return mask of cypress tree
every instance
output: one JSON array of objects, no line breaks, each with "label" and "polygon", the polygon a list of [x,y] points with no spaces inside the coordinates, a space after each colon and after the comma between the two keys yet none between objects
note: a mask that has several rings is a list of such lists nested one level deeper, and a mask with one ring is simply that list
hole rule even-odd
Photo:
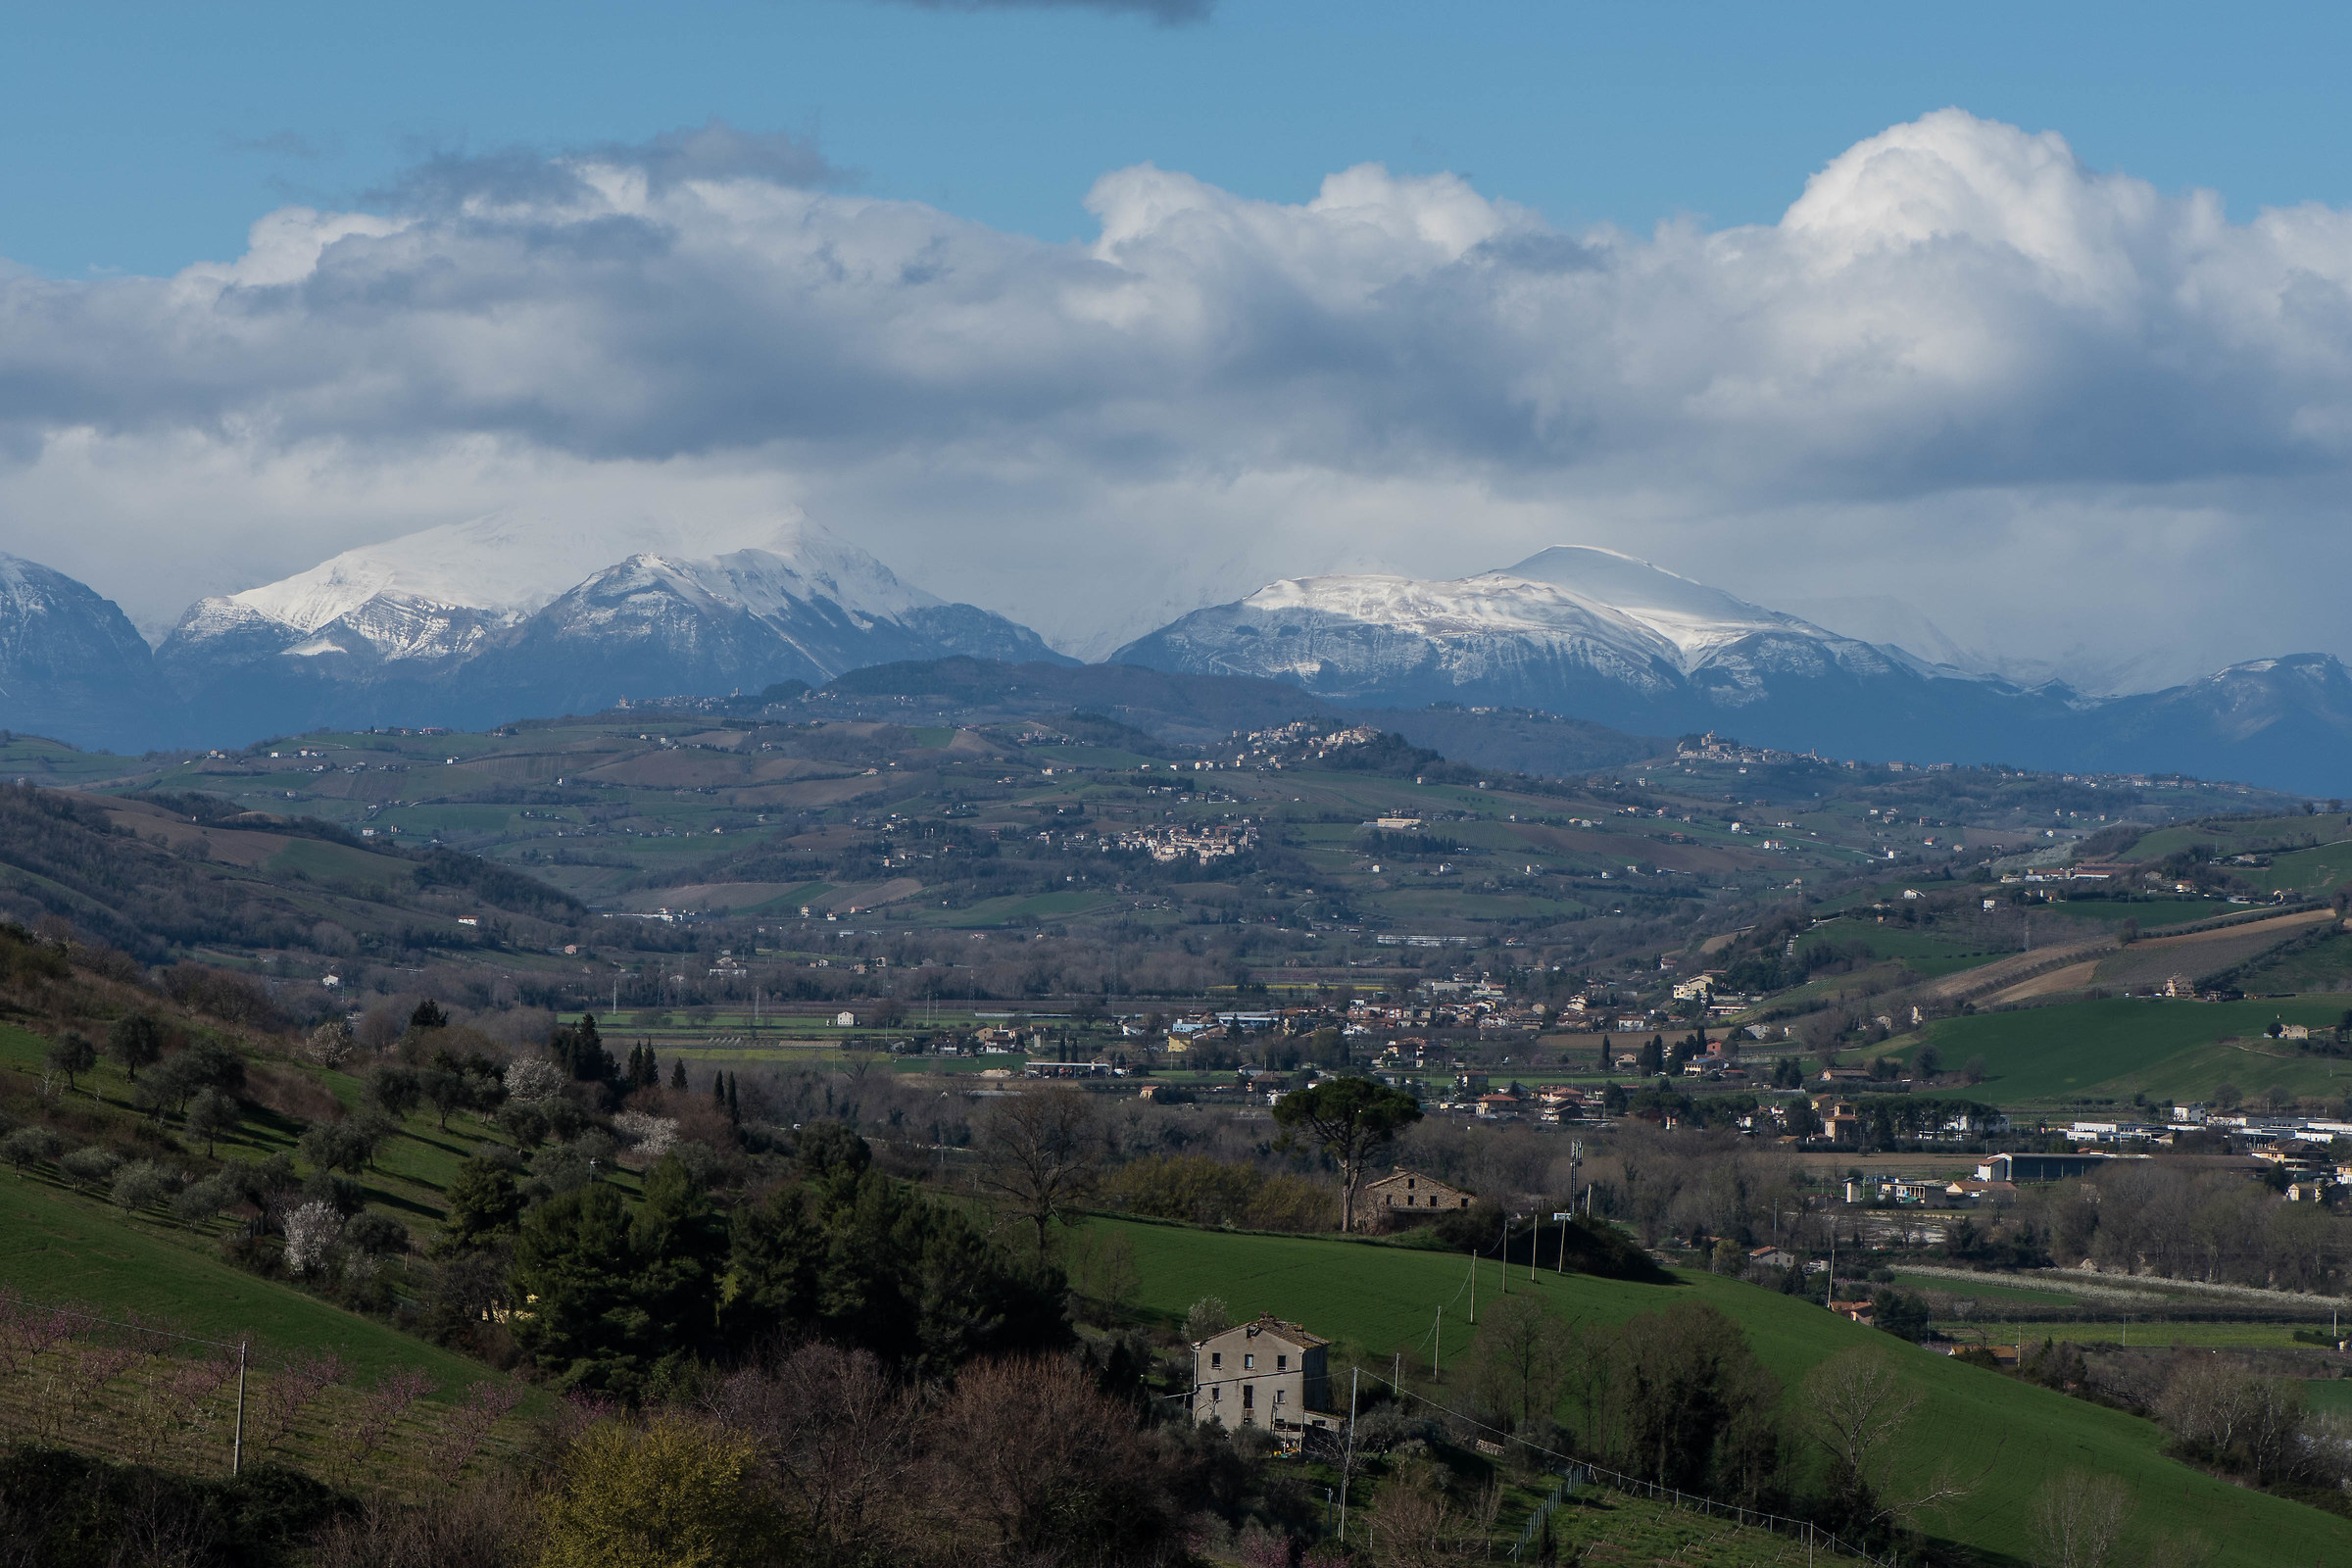
[{"label": "cypress tree", "polygon": [[682,1058],[674,1061],[669,1085],[672,1090],[683,1092],[688,1088],[684,1064]]},{"label": "cypress tree", "polygon": [[722,1110],[727,1102],[724,1073],[714,1072],[711,1088],[711,1093],[714,1102]]},{"label": "cypress tree", "polygon": [[1604,1033],[1599,1040],[1597,1069],[1605,1074],[1611,1067],[1611,1045],[1608,1035]]},{"label": "cypress tree", "polygon": [[740,1117],[736,1077],[731,1071],[727,1076],[727,1089],[726,1103],[728,1113],[731,1119],[739,1121]]}]

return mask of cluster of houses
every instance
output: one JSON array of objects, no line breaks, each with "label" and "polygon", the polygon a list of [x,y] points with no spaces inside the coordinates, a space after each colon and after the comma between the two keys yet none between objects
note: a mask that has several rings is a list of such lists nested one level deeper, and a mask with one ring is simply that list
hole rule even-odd
[{"label": "cluster of houses", "polygon": [[1118,850],[1142,850],[1163,864],[1191,858],[1202,864],[1236,856],[1253,848],[1258,842],[1257,828],[1247,820],[1238,823],[1173,824],[1124,829],[1103,837]]},{"label": "cluster of houses", "polygon": [[1397,1030],[1462,1028],[1497,1033],[1543,1030],[1551,1020],[1550,1009],[1544,1004],[1513,1004],[1506,990],[1487,976],[1457,974],[1448,979],[1425,981],[1411,1000],[1395,1004],[1360,1001],[1350,1004],[1345,1015],[1345,1033],[1352,1039]]}]

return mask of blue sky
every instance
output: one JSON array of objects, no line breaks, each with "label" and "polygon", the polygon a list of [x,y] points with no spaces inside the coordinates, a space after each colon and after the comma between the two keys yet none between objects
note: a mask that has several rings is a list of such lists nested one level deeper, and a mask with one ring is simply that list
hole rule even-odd
[{"label": "blue sky", "polygon": [[199,597],[255,589],[363,546],[487,517],[603,537],[763,540],[802,517],[859,542],[920,586],[1004,612],[1088,656],[1281,576],[1349,569],[1458,577],[1568,543],[1616,548],[1847,631],[2019,675],[2128,690],[2259,656],[2352,647],[2336,594],[2280,590],[2352,572],[2352,95],[2341,88],[2352,12],[2312,6],[1398,3],[1395,0],[665,0],[327,6],[264,0],[11,5],[0,41],[0,547],[90,581],[158,637]]},{"label": "blue sky", "polygon": [[636,141],[718,117],[743,129],[809,133],[865,192],[918,199],[1000,227],[1058,240],[1092,231],[1080,199],[1103,171],[1149,161],[1247,196],[1299,201],[1330,172],[1373,160],[1399,172],[1452,171],[1567,227],[1604,220],[1641,228],[1679,213],[1719,224],[1770,220],[1823,163],[1871,133],[1941,106],[2066,136],[2088,165],[2134,173],[2164,190],[2212,186],[2240,218],[2261,205],[2352,198],[2352,96],[2340,87],[2352,15],[2340,6],[1539,4],[1493,0],[1223,0],[1193,25],[1076,6],[952,11],[879,0],[575,0],[362,7],[242,1],[83,0],[68,6],[11,5],[0,77],[0,257],[55,276],[169,271],[197,259],[233,257],[257,215],[287,202],[348,207],[428,153]]}]

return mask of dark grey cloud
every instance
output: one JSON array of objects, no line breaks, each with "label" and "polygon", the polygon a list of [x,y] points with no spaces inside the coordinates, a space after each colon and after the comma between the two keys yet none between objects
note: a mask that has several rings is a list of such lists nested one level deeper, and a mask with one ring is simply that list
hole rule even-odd
[{"label": "dark grey cloud", "polygon": [[847,189],[858,183],[861,172],[833,165],[824,157],[813,135],[745,131],[715,117],[701,126],[663,132],[640,143],[604,143],[555,154],[519,147],[477,153],[430,148],[389,184],[365,193],[364,203],[403,213],[442,212],[479,203],[505,209],[535,205],[568,206],[589,196],[577,171],[584,167],[634,169],[645,175],[652,194],[661,195],[684,180],[745,179],[802,189]]},{"label": "dark grey cloud", "polygon": [[978,12],[1004,10],[1085,10],[1146,17],[1161,25],[1184,25],[1207,22],[1214,10],[1217,0],[889,0],[894,3],[934,11]]},{"label": "dark grey cloud", "polygon": [[657,195],[678,182],[701,179],[751,179],[804,189],[847,189],[858,183],[862,172],[831,164],[821,152],[813,135],[800,137],[788,132],[746,132],[715,117],[700,127],[662,133],[641,144],[603,144],[586,155],[596,161],[642,169]]}]

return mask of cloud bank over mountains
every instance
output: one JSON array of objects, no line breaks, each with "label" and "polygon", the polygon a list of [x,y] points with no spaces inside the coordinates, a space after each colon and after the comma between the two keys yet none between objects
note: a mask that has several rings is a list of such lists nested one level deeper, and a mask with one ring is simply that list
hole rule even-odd
[{"label": "cloud bank over mountains", "polygon": [[1105,173],[1087,198],[1099,233],[1067,244],[993,230],[921,204],[858,196],[810,142],[710,125],[640,147],[434,163],[361,212],[283,209],[257,221],[243,256],[164,278],[51,279],[0,270],[0,545],[87,580],[157,631],[195,598],[279,578],[352,546],[511,508],[590,521],[665,516],[706,536],[739,517],[747,541],[796,506],[945,596],[1001,610],[1087,656],[1278,576],[1375,567],[1452,577],[1560,542],[1624,549],[1753,598],[1904,605],[1985,662],[2057,669],[2087,649],[2149,684],[2243,658],[2314,648],[2352,655],[2323,584],[2352,564],[2340,499],[2352,458],[2352,214],[2311,205],[2231,221],[2214,192],[2170,193],[2080,164],[2063,140],[1943,110],[1871,137],[1831,161],[1772,226],[1565,231],[1456,177],[1348,169],[1296,206],[1245,198],[1152,166]]}]

